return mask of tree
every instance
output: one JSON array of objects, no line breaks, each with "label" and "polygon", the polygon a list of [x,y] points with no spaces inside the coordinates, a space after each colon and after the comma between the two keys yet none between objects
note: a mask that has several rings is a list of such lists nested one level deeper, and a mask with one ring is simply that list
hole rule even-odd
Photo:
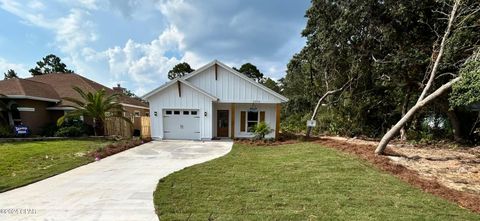
[{"label": "tree", "polygon": [[[394,125],[414,104],[426,86],[429,76],[425,79],[424,74],[432,69],[440,43],[438,33],[443,33],[447,26],[444,16],[451,9],[450,0],[427,0],[423,1],[393,0],[380,1],[369,0],[338,1],[334,0],[313,0],[306,14],[307,24],[301,35],[307,39],[305,47],[293,57],[287,66],[287,74],[283,83],[283,94],[290,99],[284,109],[290,114],[286,117],[297,115],[305,116],[313,112],[320,97],[330,90],[341,87],[349,79],[355,79],[347,89],[337,96],[324,100],[329,108],[321,108],[315,118],[322,119],[320,126],[332,133],[349,136],[364,135],[371,137],[380,137],[388,131],[389,125]],[[438,67],[438,73],[452,73],[439,75],[429,92],[452,79],[458,74],[463,62],[472,53],[472,46],[479,44],[478,15],[473,15],[466,19],[459,19],[464,23],[449,39],[442,62]],[[434,104],[425,108],[403,127],[406,133],[431,113],[448,118],[454,126],[455,119],[465,117],[456,115],[457,111],[449,111],[449,108],[437,108],[440,100],[444,106],[448,94],[444,92]],[[465,0],[467,6],[478,5],[478,1]],[[461,119],[459,127],[464,128],[463,122],[467,122],[471,119]],[[460,14],[466,15],[468,10],[463,10]],[[453,129],[453,135],[458,136],[457,131]],[[473,13],[476,7],[470,7]]]},{"label": "tree", "polygon": [[73,118],[78,118],[82,116],[87,117],[91,117],[93,120],[93,125],[95,136],[103,131],[103,126],[106,119],[111,118],[118,118],[122,119],[128,123],[132,124],[131,120],[123,115],[125,111],[122,106],[118,101],[119,94],[114,94],[107,97],[105,91],[103,89],[93,93],[91,92],[85,92],[81,89],[77,87],[72,88],[80,95],[82,99],[68,98],[68,97],[63,99],[74,103],[77,106],[74,106],[75,110],[68,112],[57,120],[57,125],[60,126],[63,124],[66,119]]},{"label": "tree", "polygon": [[[315,120],[319,108],[323,101],[328,97],[335,94],[343,91],[351,82],[351,80],[347,81],[342,87],[334,90],[327,91],[318,101],[315,107],[314,111],[310,120]],[[311,132],[312,127],[308,127],[306,133],[306,137],[309,137]]]},{"label": "tree", "polygon": [[480,51],[475,54],[472,57],[466,64],[462,70],[461,77],[462,77],[460,81],[452,86],[452,91],[449,98],[450,104],[454,107],[468,107],[474,105],[480,104]]},{"label": "tree", "polygon": [[139,101],[146,103],[146,101],[142,99],[142,98],[138,96],[130,90],[126,89],[124,91],[123,89],[123,94],[126,96],[130,97]]},{"label": "tree", "polygon": [[16,72],[12,69],[10,69],[5,73],[4,74],[4,78],[5,80],[14,78],[18,78],[18,76]]},{"label": "tree", "polygon": [[268,88],[278,93],[281,93],[281,87],[278,82],[277,82],[274,80],[270,78],[264,78],[264,79],[261,83]]},{"label": "tree", "polygon": [[255,81],[260,82],[263,80],[264,76],[264,74],[260,72],[258,68],[254,65],[250,63],[245,63],[239,68],[241,69],[236,69],[234,66],[233,69],[245,75],[250,78],[254,79]]},{"label": "tree", "polygon": [[29,70],[29,71],[33,76],[54,73],[75,73],[71,70],[67,68],[66,64],[63,63],[60,58],[55,55],[51,54],[49,54],[40,61],[36,62],[37,66]]},{"label": "tree", "polygon": [[[428,94],[434,83],[438,78],[437,73],[441,64],[442,58],[445,54],[447,42],[450,40],[451,35],[455,36],[452,32],[456,30],[462,31],[462,29],[469,27],[465,22],[472,18],[474,14],[480,12],[480,5],[474,4],[468,4],[468,1],[454,0],[454,4],[451,9],[448,18],[448,23],[440,43],[438,50],[433,52],[432,57],[434,62],[430,71],[426,75],[424,79],[428,79],[416,103],[382,138],[375,151],[376,154],[383,154],[389,142],[412,117],[419,110],[423,107],[449,90],[454,84],[462,79],[462,75],[456,76],[445,83],[440,83],[440,87],[428,95]],[[475,59],[478,56],[474,55]],[[457,21],[461,21],[460,22],[456,24]]]},{"label": "tree", "polygon": [[183,62],[174,66],[168,73],[168,79],[173,80],[173,79],[182,77],[189,73],[190,73],[196,70],[191,68],[189,64],[185,62]]}]

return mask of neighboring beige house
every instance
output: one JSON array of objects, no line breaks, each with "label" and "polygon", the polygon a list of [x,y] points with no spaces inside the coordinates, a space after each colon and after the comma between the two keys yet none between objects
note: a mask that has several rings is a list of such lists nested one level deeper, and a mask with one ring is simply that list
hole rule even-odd
[{"label": "neighboring beige house", "polygon": [[[123,95],[123,89],[119,85],[112,89],[76,74],[53,73],[55,74],[49,74],[36,76],[24,79],[11,79],[0,81],[0,93],[6,96],[0,98],[2,101],[17,110],[11,112],[1,111],[5,119],[8,119],[10,125],[16,125],[23,124],[29,127],[33,134],[40,134],[44,126],[55,123],[59,117],[63,116],[65,112],[73,110],[74,104],[61,98],[69,97],[81,99],[80,95],[72,88],[76,86],[87,92],[93,92],[104,89],[108,95],[116,93],[122,94],[118,100],[123,106],[126,111],[126,115],[131,118],[134,125],[134,129],[140,130],[140,116],[149,116],[149,111],[148,104],[133,98]],[[92,121],[88,119],[84,119],[88,123]]]}]

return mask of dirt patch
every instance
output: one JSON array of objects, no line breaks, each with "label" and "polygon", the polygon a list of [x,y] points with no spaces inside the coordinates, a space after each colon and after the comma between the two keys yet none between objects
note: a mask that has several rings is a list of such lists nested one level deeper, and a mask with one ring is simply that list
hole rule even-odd
[{"label": "dirt patch", "polygon": [[394,151],[402,155],[398,157],[389,157],[393,162],[404,166],[409,169],[417,171],[421,176],[427,179],[435,180],[448,187],[456,190],[480,194],[480,159],[474,155],[463,151],[455,150],[422,149],[415,148],[394,148]]},{"label": "dirt patch", "polygon": [[146,139],[132,140],[125,140],[106,145],[107,146],[98,148],[92,152],[89,153],[89,157],[90,156],[96,160],[100,160],[101,159],[115,154],[129,149],[137,146],[151,141],[151,138],[144,138]]},{"label": "dirt patch", "polygon": [[[381,169],[388,172],[413,185],[420,188],[424,191],[441,197],[457,203],[461,206],[480,213],[480,193],[475,190],[479,182],[478,180],[480,175],[477,170],[470,170],[471,175],[466,175],[465,168],[479,166],[478,155],[470,153],[470,151],[457,153],[451,152],[445,153],[446,150],[436,152],[431,149],[424,150],[416,148],[399,148],[394,145],[390,145],[386,150],[386,156],[376,156],[374,152],[377,142],[373,141],[367,141],[356,139],[350,139],[338,137],[323,137],[314,141],[314,142],[346,152],[354,154],[365,160],[370,162]],[[466,180],[458,186],[470,186],[467,188],[463,187],[459,189],[450,185],[448,181],[450,176]],[[449,168],[457,168],[457,175],[453,175],[447,171],[456,171]],[[436,166],[437,162],[442,162],[440,165]],[[435,164],[435,166],[426,166],[429,164]],[[458,161],[456,163],[448,161]],[[456,164],[457,167],[451,166]],[[413,163],[408,161],[415,161]]]}]

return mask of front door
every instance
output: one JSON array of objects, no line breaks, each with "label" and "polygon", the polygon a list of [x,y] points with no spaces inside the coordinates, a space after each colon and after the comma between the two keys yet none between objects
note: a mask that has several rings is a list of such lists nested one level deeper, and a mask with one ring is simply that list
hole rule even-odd
[{"label": "front door", "polygon": [[229,119],[229,111],[227,110],[217,110],[217,137],[228,137],[229,130],[228,132],[229,123],[228,121]]}]

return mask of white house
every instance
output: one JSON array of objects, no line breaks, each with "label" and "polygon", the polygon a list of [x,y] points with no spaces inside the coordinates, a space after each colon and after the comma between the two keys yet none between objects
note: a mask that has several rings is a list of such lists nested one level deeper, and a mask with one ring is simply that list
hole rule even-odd
[{"label": "white house", "polygon": [[235,138],[250,138],[255,135],[249,129],[259,122],[264,121],[274,130],[265,137],[274,138],[278,136],[280,121],[280,113],[281,103],[288,101],[288,99],[216,60],[183,77],[171,81],[143,96],[150,103],[151,119],[151,134],[154,139],[178,139],[207,140],[226,137]]}]

